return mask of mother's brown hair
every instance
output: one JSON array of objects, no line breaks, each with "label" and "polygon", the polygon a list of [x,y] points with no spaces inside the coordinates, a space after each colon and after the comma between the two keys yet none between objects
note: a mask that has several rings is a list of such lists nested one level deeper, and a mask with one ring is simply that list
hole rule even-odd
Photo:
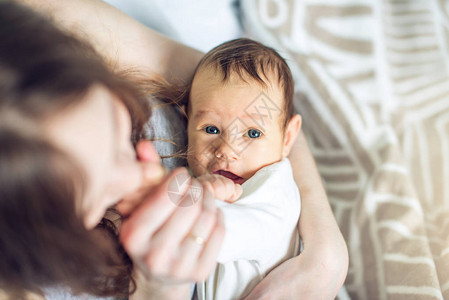
[{"label": "mother's brown hair", "polygon": [[80,102],[93,84],[102,84],[118,96],[126,105],[133,121],[133,141],[135,146],[143,125],[149,115],[149,109],[143,96],[125,80],[110,71],[91,47],[55,28],[49,20],[15,3],[0,1],[0,254],[0,288],[18,297],[26,291],[40,292],[42,288],[66,284],[74,293],[85,292],[100,296],[127,296],[133,288],[131,273],[131,263],[117,241],[114,225],[105,219],[94,231],[86,230],[80,217],[75,214],[75,201],[82,196],[85,176],[82,171],[67,155],[45,140],[38,127],[42,120]]}]

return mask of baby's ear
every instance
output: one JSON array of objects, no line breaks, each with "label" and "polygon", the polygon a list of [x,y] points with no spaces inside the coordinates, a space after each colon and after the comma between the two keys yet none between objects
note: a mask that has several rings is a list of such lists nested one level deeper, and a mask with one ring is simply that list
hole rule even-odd
[{"label": "baby's ear", "polygon": [[302,120],[301,116],[299,114],[295,114],[289,121],[285,130],[284,139],[283,151],[282,152],[283,157],[284,157],[288,156],[293,145],[301,128]]}]

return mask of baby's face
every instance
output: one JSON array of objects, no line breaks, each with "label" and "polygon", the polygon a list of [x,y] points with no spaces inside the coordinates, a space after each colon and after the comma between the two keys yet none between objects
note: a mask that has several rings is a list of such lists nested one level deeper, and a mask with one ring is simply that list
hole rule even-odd
[{"label": "baby's face", "polygon": [[235,183],[242,184],[261,168],[281,160],[286,154],[284,150],[284,136],[282,126],[283,116],[282,112],[283,102],[282,90],[275,83],[272,87],[265,88],[254,80],[249,78],[244,81],[236,74],[232,74],[229,80],[224,83],[211,68],[205,68],[196,74],[192,84],[189,103],[188,140],[188,163],[195,177],[208,173],[219,174],[232,179]]}]

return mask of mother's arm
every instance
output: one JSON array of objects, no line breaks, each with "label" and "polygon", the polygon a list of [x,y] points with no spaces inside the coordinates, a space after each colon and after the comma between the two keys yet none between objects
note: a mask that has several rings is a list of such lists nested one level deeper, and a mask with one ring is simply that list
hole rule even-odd
[{"label": "mother's arm", "polygon": [[322,184],[315,162],[303,133],[301,132],[294,147],[291,152],[290,158],[294,169],[294,176],[302,195],[302,210],[308,213],[302,215],[299,222],[299,231],[304,243],[304,252],[298,258],[300,268],[304,268],[306,272],[310,272],[307,278],[301,278],[298,283],[300,284],[300,290],[304,292],[304,299],[314,298],[327,299],[333,299],[344,282],[347,274],[348,266],[348,252],[346,244],[331,210],[326,193]]},{"label": "mother's arm", "polygon": [[332,213],[330,206],[312,155],[308,147],[304,134],[300,132],[289,156],[294,172],[294,178],[300,190],[302,203],[302,210],[299,222],[299,231],[303,241],[304,249],[300,255],[285,262],[274,270],[263,280],[259,284],[246,299],[298,299],[334,299],[338,291],[343,284],[346,277],[348,265],[348,254],[345,242]]},{"label": "mother's arm", "polygon": [[102,1],[98,0],[16,0],[54,19],[55,23],[60,27],[92,44],[100,55],[104,57],[111,67],[116,70],[126,70],[130,69],[140,71],[145,74],[159,74],[169,80],[174,79],[184,81],[188,81],[192,76],[197,63],[203,55],[201,52],[171,40],[150,29],[117,9]]}]

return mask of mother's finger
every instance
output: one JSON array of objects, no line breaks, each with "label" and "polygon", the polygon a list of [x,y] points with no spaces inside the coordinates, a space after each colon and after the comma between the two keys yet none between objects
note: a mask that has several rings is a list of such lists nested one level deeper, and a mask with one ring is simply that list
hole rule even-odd
[{"label": "mother's finger", "polygon": [[[187,236],[190,230],[199,217],[202,210],[211,212],[212,214],[215,210],[215,204],[212,196],[210,192],[202,188],[199,182],[194,179],[191,179],[190,183],[187,183],[187,190],[177,203],[178,207],[173,212],[171,216],[166,221],[164,225],[151,239],[159,246],[167,249],[178,248],[183,239]],[[206,218],[207,214],[205,212],[203,218]]]},{"label": "mother's finger", "polygon": [[142,180],[137,191],[125,196],[116,204],[116,208],[122,216],[128,216],[143,200],[146,193],[154,187],[160,184],[164,177],[166,176],[167,172],[163,165],[161,164],[161,160],[152,142],[148,140],[140,140],[136,147],[136,151],[142,171]]},{"label": "mother's finger", "polygon": [[175,248],[166,249],[169,251],[163,251],[162,248],[154,248],[150,250],[144,260],[151,273],[151,276],[158,278],[162,281],[176,283],[188,281],[202,281],[209,275],[216,263],[216,258],[220,249],[224,234],[224,228],[221,211],[217,209],[215,221],[208,239],[203,243],[195,243],[194,239],[187,237],[182,244],[178,251],[173,251]]},{"label": "mother's finger", "polygon": [[[217,225],[218,211],[217,209],[210,209],[206,208],[202,210],[199,216],[189,231],[180,244],[179,257],[177,263],[173,266],[172,275],[177,277],[190,276],[195,270],[195,263],[203,250],[203,248],[209,240],[211,234]],[[205,191],[205,201],[214,201],[214,197],[210,191]]]},{"label": "mother's finger", "polygon": [[219,209],[218,211],[217,222],[198,259],[193,276],[194,281],[198,282],[205,280],[215,266],[217,259],[225,234],[225,230],[223,213]]},{"label": "mother's finger", "polygon": [[[120,234],[120,238],[125,248],[130,255],[143,255],[148,247],[148,241],[155,231],[166,222],[167,218],[179,207],[174,204],[167,191],[170,183],[179,175],[188,176],[187,170],[183,168],[175,170],[158,186],[153,189],[145,198],[146,198],[129,217],[123,222]],[[185,187],[181,187],[180,193],[181,195],[185,193]]]},{"label": "mother's finger", "polygon": [[141,163],[142,173],[142,182],[140,188],[136,191],[130,194],[125,196],[116,204],[116,208],[122,216],[127,216],[139,206],[145,199],[145,195],[156,186],[160,184],[167,174],[165,168],[159,163],[149,162]]}]

